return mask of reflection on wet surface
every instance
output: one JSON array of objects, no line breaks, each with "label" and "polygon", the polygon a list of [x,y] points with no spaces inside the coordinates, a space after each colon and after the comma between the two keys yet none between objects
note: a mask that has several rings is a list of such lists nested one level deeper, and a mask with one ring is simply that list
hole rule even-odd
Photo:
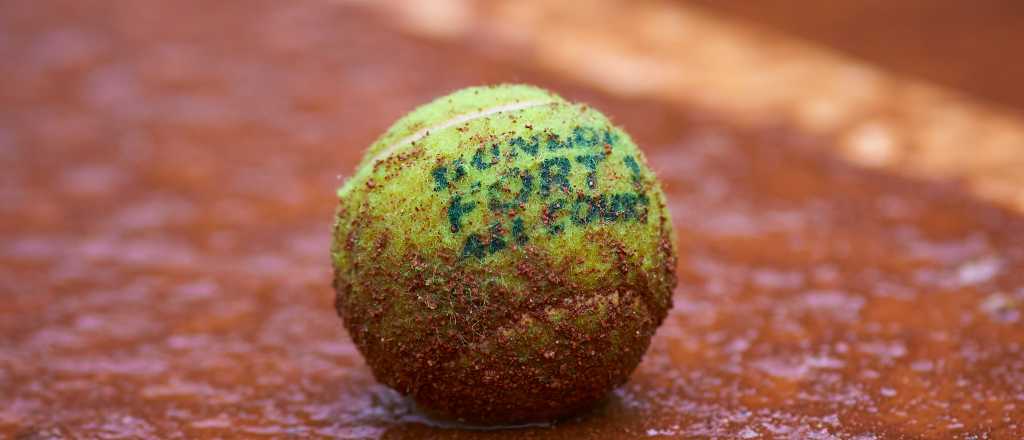
[{"label": "reflection on wet surface", "polygon": [[9,80],[0,84],[0,256],[0,432],[40,439],[64,435],[116,438],[273,437],[476,437],[480,432],[436,427],[392,392],[376,384],[333,313],[327,246],[336,188],[372,139],[408,108],[463,85],[509,81],[537,82],[600,108],[633,134],[664,181],[681,242],[680,284],[671,313],[633,379],[596,412],[555,426],[501,432],[505,437],[586,438],[676,436],[758,438],[1020,437],[1024,425],[1024,218],[967,197],[952,185],[913,182],[849,167],[807,148],[817,141],[780,128],[738,130],[696,110],[674,109],[652,102],[620,101],[543,76],[478,51],[423,42],[393,34],[375,17],[323,2],[116,2],[99,9],[71,1],[10,4],[0,16],[0,52]]}]

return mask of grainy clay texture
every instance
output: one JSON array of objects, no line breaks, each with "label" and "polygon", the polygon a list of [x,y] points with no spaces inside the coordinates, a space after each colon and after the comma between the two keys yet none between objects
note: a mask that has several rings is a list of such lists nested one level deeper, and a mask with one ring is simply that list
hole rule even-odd
[{"label": "grainy clay texture", "polygon": [[663,194],[641,153],[627,135],[596,110],[524,84],[469,88],[439,98],[402,118],[369,148],[359,168],[337,193],[340,199],[332,246],[338,313],[379,380],[414,398],[423,409],[448,418],[486,424],[552,421],[591,407],[630,376],[668,310],[676,280],[675,242]]},{"label": "grainy clay texture", "polygon": [[[466,438],[1015,439],[1024,437],[1024,218],[947,181],[916,181],[851,165],[828,154],[839,138],[811,135],[790,126],[740,125],[704,108],[657,100],[625,99],[526,67],[516,53],[479,38],[438,42],[396,32],[392,19],[352,6],[328,2],[5,1],[0,14],[0,72],[0,260],[0,438]],[[630,380],[593,411],[557,425],[484,433],[432,422],[397,393],[377,383],[334,312],[329,256],[336,191],[373,141],[409,109],[464,86],[506,82],[532,82],[599,109],[631,134],[662,182],[679,241],[678,284],[669,313]]]}]

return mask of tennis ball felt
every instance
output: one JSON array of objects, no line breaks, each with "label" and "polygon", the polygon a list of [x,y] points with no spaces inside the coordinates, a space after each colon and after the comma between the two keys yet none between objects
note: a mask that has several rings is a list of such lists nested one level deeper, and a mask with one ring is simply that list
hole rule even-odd
[{"label": "tennis ball felt", "polygon": [[513,423],[558,419],[595,404],[631,374],[670,307],[675,278],[674,233],[662,190],[631,138],[595,109],[569,102],[545,90],[520,84],[463,89],[419,108],[398,121],[371,146],[353,176],[340,189],[332,252],[337,311],[377,379],[414,399],[429,414],[476,423]]}]

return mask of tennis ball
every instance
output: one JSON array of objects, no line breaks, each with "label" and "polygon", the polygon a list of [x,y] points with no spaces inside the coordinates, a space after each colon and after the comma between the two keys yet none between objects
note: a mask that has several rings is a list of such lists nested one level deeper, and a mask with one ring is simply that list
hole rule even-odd
[{"label": "tennis ball", "polygon": [[413,398],[420,408],[433,415],[475,423],[515,423],[558,419],[593,405],[630,376],[671,305],[671,293],[676,283],[674,233],[662,190],[631,138],[597,110],[567,101],[547,91],[519,84],[464,89],[420,107],[397,122],[370,147],[354,175],[340,188],[332,250],[336,307],[349,333],[379,381]]}]

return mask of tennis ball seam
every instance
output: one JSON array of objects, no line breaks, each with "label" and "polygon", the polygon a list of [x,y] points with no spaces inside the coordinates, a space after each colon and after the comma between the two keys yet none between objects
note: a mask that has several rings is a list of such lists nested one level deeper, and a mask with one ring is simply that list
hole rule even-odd
[{"label": "tennis ball seam", "polygon": [[373,164],[391,155],[397,148],[407,144],[412,144],[421,139],[427,136],[432,132],[450,128],[460,124],[471,122],[471,121],[503,113],[508,113],[515,112],[535,107],[556,103],[558,101],[552,100],[536,100],[514,103],[507,103],[470,113],[460,114],[438,124],[420,130],[404,138],[389,145],[383,149],[371,159],[370,164]]},{"label": "tennis ball seam", "polygon": [[[555,99],[547,99],[545,100],[533,100],[521,102],[505,103],[473,112],[460,114],[442,122],[419,130],[412,134],[390,144],[382,149],[369,160],[364,168],[368,168],[372,170],[375,165],[399,151],[402,146],[415,146],[416,142],[434,133],[451,128],[477,120],[494,116],[521,112],[528,109],[561,103],[562,101]],[[343,197],[349,184],[345,184],[336,191],[339,198]],[[351,182],[362,176],[358,169],[356,174],[349,178]]]}]

